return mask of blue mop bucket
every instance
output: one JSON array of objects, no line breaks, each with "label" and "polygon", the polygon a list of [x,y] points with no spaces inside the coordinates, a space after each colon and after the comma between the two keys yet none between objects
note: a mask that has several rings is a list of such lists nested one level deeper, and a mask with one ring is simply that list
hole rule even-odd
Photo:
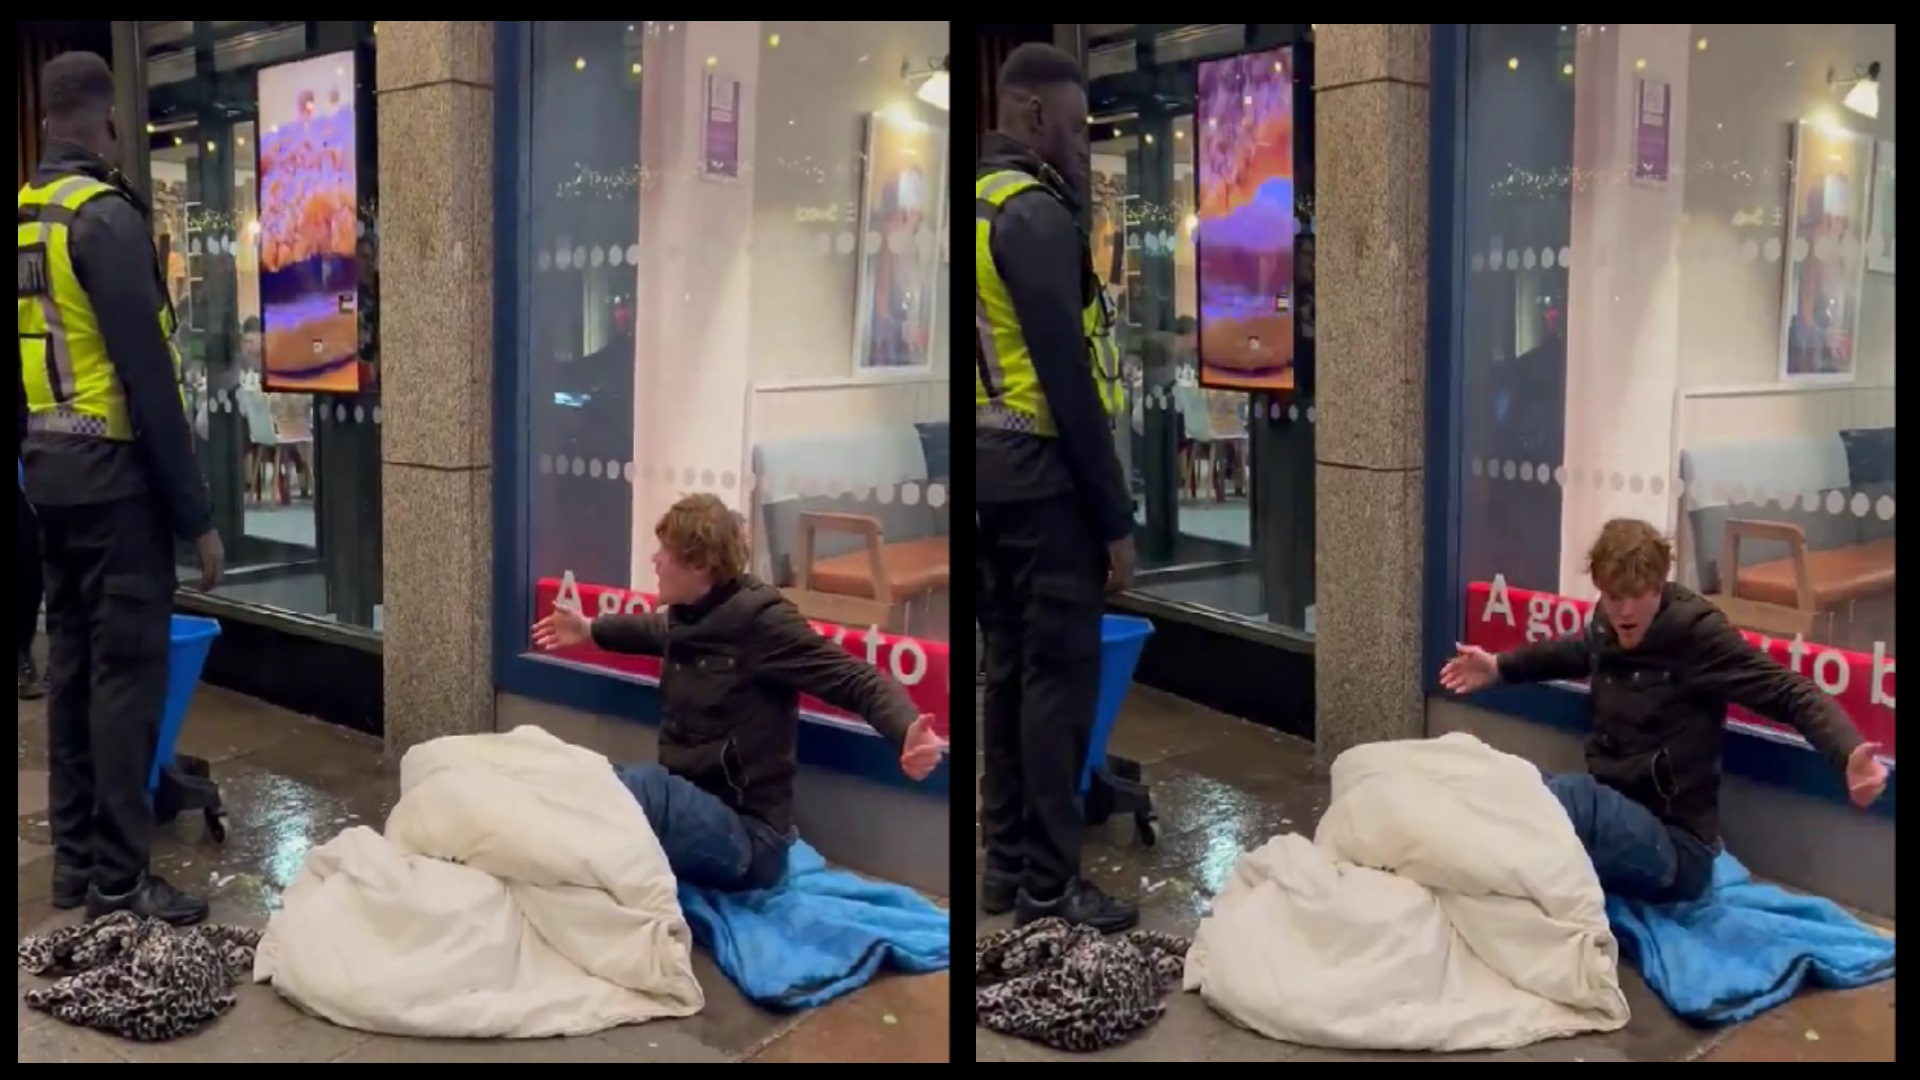
[{"label": "blue mop bucket", "polygon": [[174,761],[176,743],[214,640],[220,633],[219,623],[214,619],[175,614],[171,618],[168,684],[158,744],[149,779],[149,798],[157,792],[163,770]]},{"label": "blue mop bucket", "polygon": [[1081,795],[1087,794],[1095,771],[1105,763],[1107,745],[1146,643],[1155,629],[1148,619],[1131,616],[1108,614],[1103,616],[1101,633],[1102,651],[1099,693],[1095,720],[1080,783]]}]

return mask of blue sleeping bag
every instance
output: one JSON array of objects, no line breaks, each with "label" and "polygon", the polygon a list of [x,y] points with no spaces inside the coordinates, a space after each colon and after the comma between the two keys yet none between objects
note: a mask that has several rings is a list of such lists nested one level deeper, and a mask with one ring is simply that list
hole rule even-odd
[{"label": "blue sleeping bag", "polygon": [[698,944],[712,952],[719,967],[750,1000],[772,1009],[802,1009],[822,1005],[865,985],[883,968],[910,975],[945,970],[950,962],[950,913],[910,889],[830,868],[811,846],[799,841],[790,851],[787,875],[780,885],[760,891],[729,893],[680,886],[678,898]]},{"label": "blue sleeping bag", "polygon": [[1625,956],[1638,967],[1647,983],[1676,1014],[1697,1025],[1715,1026],[1744,1021],[1786,1001],[1805,985],[1836,989],[1857,988],[1894,977],[1895,942],[1827,899],[1795,894],[1772,885],[1755,882],[1740,861],[1724,852],[1715,863],[1713,888],[1704,899],[1684,904],[1652,905],[1607,897],[1607,913]]}]

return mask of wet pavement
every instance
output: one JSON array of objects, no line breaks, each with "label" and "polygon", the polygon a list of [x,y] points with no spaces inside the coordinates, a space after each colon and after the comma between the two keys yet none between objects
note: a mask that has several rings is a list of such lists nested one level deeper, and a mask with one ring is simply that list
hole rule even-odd
[{"label": "wet pavement", "polygon": [[[1283,831],[1312,832],[1330,796],[1326,777],[1313,766],[1310,744],[1138,686],[1130,694],[1108,750],[1142,763],[1160,820],[1157,846],[1140,847],[1129,822],[1114,821],[1091,838],[1084,857],[1085,874],[1104,889],[1142,902],[1144,927],[1191,936],[1240,854]],[[1349,1053],[1298,1047],[1257,1036],[1217,1015],[1193,994],[1175,992],[1159,1024],[1125,1046],[1090,1055],[1070,1055],[977,1029],[975,1047],[977,1061],[1156,1061],[1160,1062],[1377,1061],[1894,1061],[1894,984],[1854,992],[1807,994],[1743,1028],[1706,1033],[1675,1018],[1636,975],[1628,970],[1626,990],[1634,1019],[1624,1030],[1607,1035],[1577,1037],[1504,1053],[1443,1055]],[[1006,917],[978,920],[977,934],[1008,925]]]},{"label": "wet pavement", "polygon": [[[243,986],[236,1009],[197,1035],[165,1044],[135,1044],[65,1025],[20,1005],[18,1036],[20,1062],[473,1062],[947,1063],[950,984],[948,976],[884,979],[826,1008],[798,1016],[771,1014],[745,1001],[703,952],[696,954],[696,973],[707,994],[707,1008],[698,1017],[623,1028],[584,1039],[449,1042],[381,1037],[343,1029],[300,1013],[264,986]],[[230,812],[230,835],[224,845],[211,844],[197,815],[164,828],[154,848],[155,869],[173,882],[211,897],[214,921],[262,927],[309,850],[353,824],[380,825],[398,793],[396,777],[381,765],[379,742],[216,689],[202,689],[179,742],[181,752],[210,759]],[[18,711],[19,802],[18,935],[41,931],[73,919],[48,905],[52,861],[46,822],[45,725],[43,702],[22,702]],[[21,992],[39,981],[20,974]]]}]

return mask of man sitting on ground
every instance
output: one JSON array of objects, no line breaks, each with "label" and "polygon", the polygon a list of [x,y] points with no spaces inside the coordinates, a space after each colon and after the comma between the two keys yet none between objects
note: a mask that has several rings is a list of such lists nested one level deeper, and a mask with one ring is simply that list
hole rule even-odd
[{"label": "man sitting on ground", "polygon": [[1713,863],[1721,848],[1718,805],[1727,708],[1731,703],[1792,727],[1845,774],[1852,800],[1864,809],[1886,788],[1887,769],[1836,703],[1806,678],[1757,651],[1711,602],[1689,588],[1667,581],[1674,560],[1671,545],[1652,525],[1638,520],[1616,519],[1607,523],[1588,554],[1588,570],[1602,597],[1586,631],[1571,637],[1537,643],[1498,655],[1464,644],[1441,671],[1442,686],[1460,695],[1498,684],[1589,679],[1594,726],[1586,748],[1587,773],[1554,775],[1547,784],[1564,806],[1607,892],[1654,903],[1698,899],[1710,888]]},{"label": "man sitting on ground", "polygon": [[941,759],[943,743],[898,685],[818,632],[777,589],[747,574],[747,543],[742,519],[712,494],[683,497],[656,525],[660,613],[603,616],[590,622],[580,611],[558,607],[533,627],[534,644],[543,651],[591,643],[610,652],[664,657],[660,686],[663,703],[658,765],[618,766],[619,775],[640,803],[678,880],[702,887],[735,890],[766,888],[781,880],[794,839],[793,794],[801,693],[861,716],[900,750],[901,770],[915,781],[929,776]]}]

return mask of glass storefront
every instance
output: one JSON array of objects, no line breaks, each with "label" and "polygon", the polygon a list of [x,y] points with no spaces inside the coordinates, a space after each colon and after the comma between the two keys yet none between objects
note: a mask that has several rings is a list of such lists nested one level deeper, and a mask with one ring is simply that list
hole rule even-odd
[{"label": "glass storefront", "polygon": [[[597,613],[652,606],[656,522],[673,502],[692,492],[714,493],[747,522],[753,573],[781,588],[824,633],[889,672],[928,711],[947,717],[950,584],[948,214],[947,22],[532,22],[526,112],[524,238],[515,257],[525,305],[516,315],[528,365],[520,478],[524,566],[512,570],[534,595],[517,601],[537,614],[564,596]],[[586,650],[539,661],[646,680],[658,663]]]},{"label": "glass storefront", "polygon": [[[1138,594],[1172,607],[1310,634],[1314,627],[1313,553],[1312,244],[1311,32],[1291,24],[1082,24],[1075,27],[1089,80],[1093,144],[1089,226],[1096,266],[1115,303],[1128,390],[1128,416],[1116,432],[1116,448],[1134,487],[1141,566]],[[1282,238],[1248,245],[1248,237]]]},{"label": "glass storefront", "polygon": [[1840,700],[1866,733],[1893,753],[1894,629],[1894,27],[1889,24],[1476,24],[1467,29],[1456,283],[1456,367],[1462,386],[1458,568],[1466,614],[1458,639],[1496,649],[1580,626],[1593,591],[1582,564],[1587,547],[1607,519],[1643,518],[1674,540],[1677,579],[1709,596],[1754,642]]},{"label": "glass storefront", "polygon": [[[381,628],[376,151],[373,83],[374,33],[371,22],[167,22],[138,23],[143,63],[136,85],[144,97],[146,145],[131,164],[150,191],[156,244],[178,317],[193,428],[228,557],[228,574],[216,594],[227,600],[374,631]],[[182,580],[197,574],[197,562],[183,552]]]}]

